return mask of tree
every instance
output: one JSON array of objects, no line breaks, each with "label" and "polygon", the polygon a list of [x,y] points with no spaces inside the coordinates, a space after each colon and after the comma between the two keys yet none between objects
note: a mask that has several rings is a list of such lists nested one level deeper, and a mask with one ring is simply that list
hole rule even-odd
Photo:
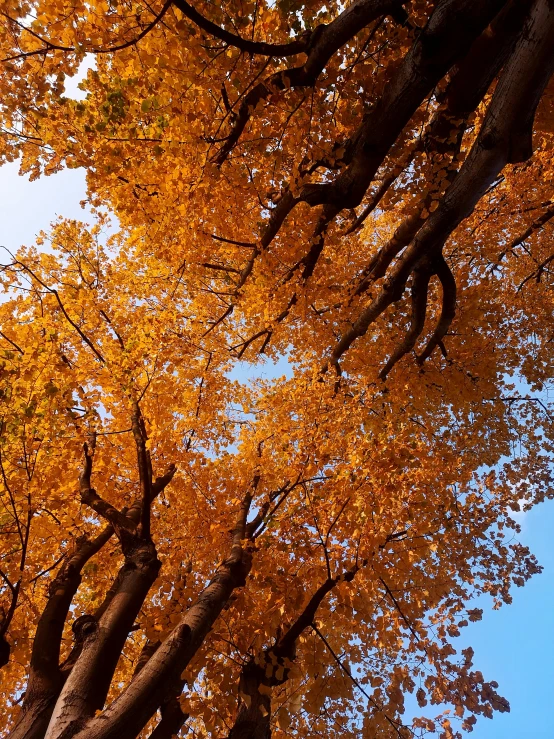
[{"label": "tree", "polygon": [[[548,0],[412,2],[357,0],[346,9],[330,3],[191,4],[178,0],[154,9],[137,4],[3,3],[2,68],[3,155],[34,176],[68,166],[85,167],[99,223],[90,230],[72,221],[55,224],[44,254],[30,248],[13,255],[3,272],[10,299],[2,305],[2,589],[1,645],[6,734],[14,738],[167,737],[180,733],[259,738],[271,735],[409,737],[435,732],[455,736],[444,703],[468,731],[478,715],[507,709],[507,703],[473,666],[471,649],[458,656],[450,640],[481,613],[469,601],[490,592],[498,606],[539,567],[531,554],[512,539],[517,526],[509,513],[550,495],[552,422],[543,394],[552,360],[549,224],[551,218],[553,14]],[[288,356],[294,375],[245,387],[228,377],[235,360]],[[63,84],[87,54],[96,54],[82,102],[63,98]],[[411,693],[434,714],[403,723],[404,696]],[[118,232],[103,239],[104,207],[118,215]]]},{"label": "tree", "polygon": [[[404,692],[417,691],[418,702],[453,703],[469,728],[475,714],[507,709],[505,702],[473,667],[470,651],[458,662],[450,640],[467,621],[481,616],[467,601],[483,591],[508,602],[510,581],[520,584],[538,568],[532,555],[512,540],[515,524],[506,513],[524,497],[530,503],[548,493],[548,460],[536,430],[545,427],[543,408],[532,402],[514,414],[511,399],[493,399],[496,418],[473,393],[456,403],[440,387],[426,400],[399,387],[384,394],[349,384],[347,390],[310,372],[243,390],[227,377],[228,360],[218,348],[218,340],[191,317],[186,283],[155,256],[137,259],[137,246],[118,234],[108,244],[113,258],[98,245],[99,232],[61,221],[50,236],[54,254],[23,251],[4,269],[8,286],[25,292],[3,305],[4,366],[2,459],[4,556],[2,572],[12,607],[5,621],[12,653],[4,686],[10,736],[137,736],[144,727],[155,737],[174,735],[190,715],[190,730],[236,736],[266,736],[273,722],[279,731],[355,733],[361,720],[367,736],[412,735],[435,726],[429,718],[404,729],[401,718]],[[527,453],[509,454],[514,440],[522,440]],[[490,469],[502,455],[509,459],[497,475]],[[20,712],[13,706],[25,691]],[[442,732],[451,735],[446,717]]]}]

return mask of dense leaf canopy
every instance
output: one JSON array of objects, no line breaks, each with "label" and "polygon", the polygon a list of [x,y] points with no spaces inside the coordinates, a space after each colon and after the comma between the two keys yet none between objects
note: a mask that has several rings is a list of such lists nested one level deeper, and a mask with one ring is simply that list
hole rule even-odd
[{"label": "dense leaf canopy", "polygon": [[[552,375],[552,286],[554,9],[551,0],[355,0],[351,3],[282,1],[166,3],[1,0],[0,156],[36,178],[72,166],[86,169],[93,225],[60,219],[34,246],[11,245],[1,274],[7,297],[0,307],[0,591],[1,735],[19,739],[101,739],[184,736],[264,739],[275,737],[452,737],[509,704],[473,664],[473,650],[455,650],[459,630],[482,615],[473,598],[488,593],[495,608],[510,601],[510,591],[541,568],[519,541],[512,513],[551,496],[553,426],[547,391]],[[266,357],[291,370],[276,379],[243,380]],[[64,96],[67,79],[82,74],[80,101]],[[419,707],[404,710],[407,695],[414,694]]]}]

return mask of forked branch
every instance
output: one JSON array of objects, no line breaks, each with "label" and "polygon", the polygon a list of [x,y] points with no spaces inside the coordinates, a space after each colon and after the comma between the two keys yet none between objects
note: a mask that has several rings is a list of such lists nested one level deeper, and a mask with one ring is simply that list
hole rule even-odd
[{"label": "forked branch", "polygon": [[[473,210],[476,204],[506,164],[520,161],[522,156],[529,156],[528,140],[537,104],[554,68],[554,56],[551,52],[554,42],[554,17],[548,0],[539,0],[534,6],[516,46],[500,77],[479,134],[458,174],[446,192],[440,203],[388,274],[378,294],[344,333],[331,352],[329,361],[340,373],[339,360],[357,338],[364,336],[370,325],[394,302],[402,296],[408,279],[416,267],[425,260],[435,260],[440,254],[446,241],[454,230]],[[446,305],[445,322],[452,311],[452,305]],[[448,276],[443,267],[442,273],[448,287]]]},{"label": "forked branch", "polygon": [[430,268],[428,266],[414,271],[413,282],[411,290],[412,308],[411,324],[409,330],[402,341],[398,345],[380,373],[379,376],[383,381],[395,365],[402,357],[413,349],[419,336],[423,331],[426,315],[428,295],[428,287],[431,274]]},{"label": "forked branch", "polygon": [[441,253],[435,262],[435,271],[440,281],[442,288],[442,306],[440,318],[434,331],[422,353],[418,356],[417,360],[420,365],[424,363],[426,359],[430,357],[432,353],[437,346],[442,346],[442,342],[448,331],[455,316],[456,304],[456,293],[457,291],[455,279],[447,263]]},{"label": "forked branch", "polygon": [[371,22],[389,13],[405,18],[402,7],[403,3],[398,0],[353,0],[355,1],[328,25],[319,26],[317,32],[311,35],[307,61],[303,65],[279,71],[254,86],[244,98],[234,119],[228,137],[214,160],[219,167],[223,164],[238,141],[258,103],[275,93],[291,88],[301,88],[313,86],[317,79],[333,55]]}]

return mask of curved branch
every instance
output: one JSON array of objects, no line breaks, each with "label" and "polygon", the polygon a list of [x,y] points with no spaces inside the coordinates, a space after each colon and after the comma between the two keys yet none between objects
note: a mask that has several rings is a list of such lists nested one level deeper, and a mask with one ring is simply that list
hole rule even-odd
[{"label": "curved branch", "polygon": [[[296,647],[298,639],[307,628],[314,627],[314,621],[319,607],[331,591],[342,582],[352,582],[359,571],[368,565],[368,558],[360,561],[356,558],[356,564],[336,577],[329,576],[319,587],[285,633],[276,637],[275,645],[264,649],[244,665],[240,675],[238,711],[228,737],[230,739],[260,739],[268,736],[271,701],[271,689],[284,684],[289,679],[290,668],[296,657]],[[390,542],[407,533],[402,531],[388,535],[378,548],[382,549]],[[347,499],[329,527],[326,537],[326,541],[332,530],[350,499]],[[285,484],[285,496],[301,482],[299,477],[292,486]]]},{"label": "curved branch", "polygon": [[364,335],[371,324],[395,301],[399,299],[404,291],[409,276],[420,260],[436,258],[454,229],[471,214],[476,204],[506,164],[516,161],[523,152],[530,153],[525,143],[529,138],[534,112],[544,89],[554,70],[554,56],[551,52],[554,42],[554,17],[548,0],[538,0],[522,31],[515,49],[499,80],[479,134],[459,173],[448,189],[437,210],[433,213],[385,280],[381,291],[344,334],[332,351],[328,361],[340,372],[338,361],[356,339]]},{"label": "curved branch", "polygon": [[[425,221],[421,214],[424,209],[429,210],[439,188],[443,192],[446,184],[452,183],[457,171],[455,157],[459,153],[468,117],[477,107],[504,63],[516,39],[532,0],[511,0],[492,22],[488,31],[477,38],[466,57],[459,64],[444,93],[444,104],[430,122],[424,134],[412,148],[402,163],[387,176],[371,201],[347,233],[351,233],[362,225],[400,173],[410,164],[417,152],[426,151],[433,155],[442,155],[438,162],[439,177],[434,173],[426,196],[418,206],[418,211],[405,218],[389,241],[373,258],[365,269],[354,295],[362,294],[374,280],[384,276],[393,259],[408,245]],[[451,161],[444,178],[441,172],[444,167],[444,156],[448,156]]]},{"label": "curved branch", "polygon": [[21,354],[23,355],[24,354],[24,350],[19,347],[19,345],[8,337],[4,332],[0,331],[0,336],[3,338]]},{"label": "curved branch", "polygon": [[115,46],[107,48],[94,48],[90,50],[90,53],[99,54],[104,54],[113,53],[117,51],[123,50],[137,44],[141,40],[161,21],[174,1],[172,0],[166,0],[160,11],[148,25],[133,39]]},{"label": "curved branch", "polygon": [[425,321],[428,295],[428,286],[431,274],[431,270],[427,269],[419,269],[415,271],[413,283],[411,291],[412,297],[412,313],[410,329],[406,334],[404,338],[396,348],[379,375],[380,379],[385,380],[391,370],[402,357],[414,348],[415,344],[423,329]]},{"label": "curved branch", "polygon": [[308,87],[313,85],[333,55],[372,21],[389,13],[398,13],[402,8],[403,3],[399,0],[356,0],[330,24],[319,26],[310,39],[308,58],[303,65],[274,73],[267,79],[259,83],[245,96],[234,121],[228,138],[214,159],[218,166],[222,165],[239,139],[258,103],[274,93],[292,87]]},{"label": "curved branch", "polygon": [[244,52],[265,56],[282,57],[292,56],[304,52],[309,48],[311,39],[320,34],[325,25],[317,26],[313,31],[305,33],[299,38],[282,44],[262,42],[245,39],[240,36],[228,31],[214,23],[200,13],[185,0],[171,0],[172,4],[201,29],[207,33],[219,39],[229,45],[237,48]]},{"label": "curved branch", "polygon": [[329,578],[321,585],[310,599],[301,613],[287,631],[269,651],[274,654],[278,658],[283,659],[287,657],[291,659],[296,642],[303,631],[311,625],[316,615],[318,609],[328,593],[332,591],[339,582],[352,582],[355,576],[360,569],[368,563],[364,561],[334,578]]},{"label": "curved branch", "polygon": [[[123,50],[135,45],[147,35],[163,18],[175,0],[166,0],[162,8],[150,23],[134,38],[126,42],[123,42],[112,47],[103,48],[99,47],[93,47],[88,49],[84,48],[79,49],[80,52],[96,54],[108,54]],[[37,55],[46,54],[52,51],[58,51],[73,52],[77,50],[76,47],[65,46],[56,44],[42,37],[35,32],[18,21],[10,17],[6,13],[1,13],[5,18],[16,25],[22,30],[27,32],[45,44],[44,48],[35,50],[28,52],[23,52],[1,59],[0,62],[6,62]]]},{"label": "curved branch", "polygon": [[392,262],[405,247],[410,243],[425,221],[422,215],[423,207],[418,207],[414,213],[406,217],[397,228],[392,236],[389,240],[374,256],[364,271],[363,279],[359,283],[354,292],[354,296],[360,295],[367,290],[371,283],[385,275],[388,268]]},{"label": "curved branch", "polygon": [[342,581],[351,582],[361,567],[368,563],[364,561],[336,578],[328,577],[311,597],[306,606],[282,637],[277,639],[273,647],[267,648],[246,663],[241,672],[239,686],[239,699],[238,710],[232,727],[228,735],[228,739],[259,739],[269,736],[271,707],[271,688],[284,684],[289,678],[290,666],[296,655],[296,644],[300,635],[312,625],[318,608],[329,593]]},{"label": "curved branch", "polygon": [[[340,209],[357,207],[392,146],[417,109],[452,65],[465,55],[475,40],[495,17],[507,0],[469,0],[461,4],[456,0],[443,0],[438,4],[425,27],[418,35],[387,86],[380,100],[364,118],[358,128],[346,143],[343,162],[347,165],[333,182],[304,184],[291,209],[300,202],[305,202],[312,206],[330,204]],[[276,228],[271,218],[262,239],[267,247],[280,228],[280,223]]]},{"label": "curved branch", "polygon": [[435,266],[435,271],[441,283],[442,289],[442,306],[440,318],[435,329],[424,350],[417,358],[418,364],[422,365],[428,357],[430,357],[436,346],[440,346],[455,316],[456,304],[456,283],[453,275],[442,253],[437,260]]}]

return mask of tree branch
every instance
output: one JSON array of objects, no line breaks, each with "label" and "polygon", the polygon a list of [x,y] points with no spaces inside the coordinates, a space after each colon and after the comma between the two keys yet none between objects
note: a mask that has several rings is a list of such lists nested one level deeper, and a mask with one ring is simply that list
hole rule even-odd
[{"label": "tree branch", "polygon": [[[255,476],[251,489],[244,495],[233,531],[229,555],[219,567],[211,581],[170,634],[142,669],[119,696],[97,717],[90,717],[73,739],[83,739],[92,735],[97,739],[134,739],[154,713],[162,704],[201,645],[235,588],[244,586],[251,567],[252,553],[250,547],[243,547],[248,513],[259,477]],[[55,739],[52,734],[44,739]]]},{"label": "tree branch", "polygon": [[403,4],[397,0],[355,0],[352,4],[328,25],[318,26],[318,33],[312,36],[307,61],[301,66],[276,72],[267,79],[257,84],[243,99],[226,141],[214,160],[218,167],[222,165],[238,141],[258,103],[274,93],[292,87],[308,87],[313,85],[333,55],[372,21],[386,14],[400,10]]},{"label": "tree branch", "polygon": [[549,8],[548,0],[540,0],[535,5],[514,50],[500,77],[480,132],[460,171],[442,199],[436,211],[432,214],[383,283],[383,287],[372,302],[358,317],[332,350],[329,361],[340,373],[338,361],[356,339],[364,335],[371,324],[394,302],[402,296],[409,276],[417,264],[424,258],[436,258],[450,234],[470,213],[491,183],[506,164],[517,160],[526,147],[521,141],[521,136],[527,142],[528,135],[524,129],[532,124],[534,111],[554,68],[554,56],[550,53],[554,42],[554,15]]},{"label": "tree branch", "polygon": [[401,358],[413,349],[419,336],[423,330],[426,315],[428,292],[428,286],[431,274],[430,267],[424,268],[414,270],[413,284],[411,289],[412,299],[412,312],[410,328],[403,339],[396,348],[379,374],[380,379],[385,380],[390,371]]},{"label": "tree branch", "polygon": [[280,44],[271,43],[249,40],[230,32],[214,23],[201,14],[185,0],[172,0],[175,7],[179,9],[183,14],[204,31],[227,44],[250,54],[277,57],[283,57],[292,56],[304,52],[309,48],[311,39],[325,26],[317,26],[314,31],[305,33],[299,38],[293,41]]},{"label": "tree branch", "polygon": [[146,540],[150,539],[150,507],[153,499],[152,492],[152,471],[149,451],[146,446],[147,437],[145,424],[140,409],[139,403],[135,400],[133,406],[131,420],[131,424],[137,452],[137,460],[141,493],[141,514],[139,527],[140,535]]},{"label": "tree branch", "polygon": [[456,293],[457,291],[455,279],[447,263],[442,254],[440,254],[434,265],[435,272],[439,278],[442,288],[442,306],[440,318],[435,329],[424,350],[416,359],[421,366],[429,356],[430,357],[436,346],[440,346],[455,316],[456,304]]},{"label": "tree branch", "polygon": [[[44,43],[44,47],[27,52],[21,52],[1,59],[0,62],[7,62],[38,55],[44,55],[53,51],[76,52],[78,47],[60,45],[42,37],[28,27],[4,13],[0,13],[9,21],[17,26],[23,31],[28,33]],[[111,47],[104,48],[100,47],[80,48],[79,52],[98,54],[108,54],[123,50],[135,45],[147,35],[163,18],[170,7],[174,4],[174,0],[166,0],[159,13],[155,15],[154,19],[134,38]]]}]

